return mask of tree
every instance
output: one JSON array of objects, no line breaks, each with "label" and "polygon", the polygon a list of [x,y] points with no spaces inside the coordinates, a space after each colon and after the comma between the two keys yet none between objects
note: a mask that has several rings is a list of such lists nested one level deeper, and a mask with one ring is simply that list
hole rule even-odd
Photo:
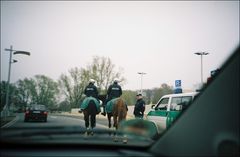
[{"label": "tree", "polygon": [[119,71],[115,71],[115,65],[111,62],[110,58],[95,56],[94,55],[92,63],[89,66],[88,64],[87,71],[91,72],[89,76],[95,80],[100,91],[100,93],[103,93],[107,91],[107,89],[116,77],[117,78],[119,79],[121,85],[123,85],[125,82],[125,78],[121,76],[122,71],[120,68]]},{"label": "tree", "polygon": [[56,98],[59,93],[59,90],[58,85],[55,81],[48,77],[44,75],[35,75],[34,78],[29,78],[31,79],[25,78],[24,80],[20,80],[17,82],[18,92],[18,96],[20,99],[22,103],[31,104],[35,103],[38,104],[42,104],[46,105],[49,109],[54,108],[54,107],[57,103],[57,99]]},{"label": "tree", "polygon": [[163,83],[160,88],[154,88],[153,90],[153,94],[152,103],[156,104],[161,97],[167,94],[172,94],[173,92],[173,88],[169,86],[165,83]]},{"label": "tree", "polygon": [[121,77],[121,73],[120,71],[116,72],[114,68],[115,68],[115,65],[111,62],[110,58],[94,56],[92,63],[88,65],[86,69],[82,68],[77,68],[77,67],[69,69],[69,74],[62,74],[60,77],[58,82],[61,89],[66,98],[66,100],[70,105],[72,107],[79,107],[80,104],[84,97],[84,90],[88,83],[91,78],[95,80],[99,91],[99,94],[105,94],[106,91],[111,82],[117,77],[122,82],[120,83],[124,83],[125,79]]},{"label": "tree", "polygon": [[136,96],[137,92],[135,91],[128,90],[124,90],[122,96],[123,98],[126,102],[128,106],[135,105],[136,101]]},{"label": "tree", "polygon": [[89,73],[88,71],[82,68],[80,69],[76,67],[69,70],[69,75],[63,74],[60,77],[58,82],[60,87],[62,90],[62,91],[71,107],[79,107],[79,104],[83,98],[83,94],[85,87],[88,83],[89,77],[90,79]]},{"label": "tree", "polygon": [[[2,110],[3,108],[6,104],[6,99],[7,87],[7,83],[6,81],[2,81],[0,82],[1,90],[0,92],[1,96],[1,102],[0,102],[1,104],[0,109]],[[17,88],[16,88],[15,84],[11,84],[10,82],[9,87],[9,97],[8,101],[9,100],[8,104],[11,105],[9,104],[14,104],[16,99],[15,98],[15,93],[17,92]]]},{"label": "tree", "polygon": [[153,90],[147,89],[143,90],[144,93],[146,93],[144,100],[145,100],[146,104],[148,104],[152,103],[153,95],[152,97],[153,93]]},{"label": "tree", "polygon": [[70,105],[68,101],[65,100],[61,102],[60,101],[58,111],[71,111],[71,109]]},{"label": "tree", "polygon": [[18,99],[19,108],[24,108],[31,103],[32,99],[31,101],[31,95],[35,94],[31,92],[35,91],[33,89],[35,88],[34,83],[32,79],[31,79],[26,78],[22,80],[18,80],[16,83],[17,89],[17,95],[16,95]]}]

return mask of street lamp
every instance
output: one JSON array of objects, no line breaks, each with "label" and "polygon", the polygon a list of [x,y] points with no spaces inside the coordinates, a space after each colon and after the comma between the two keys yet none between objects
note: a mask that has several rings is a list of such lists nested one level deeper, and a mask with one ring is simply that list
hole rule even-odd
[{"label": "street lamp", "polygon": [[142,91],[142,78],[144,74],[147,74],[143,72],[139,72],[137,73],[141,75],[141,94],[143,94]]},{"label": "street lamp", "polygon": [[201,85],[203,85],[203,65],[202,61],[203,55],[207,55],[210,53],[204,52],[198,52],[194,53],[194,54],[202,56],[201,57]]},{"label": "street lamp", "polygon": [[30,52],[23,51],[13,50],[13,48],[11,44],[10,49],[5,49],[5,51],[9,51],[10,52],[9,63],[8,79],[7,83],[6,100],[6,105],[5,105],[7,109],[7,113],[9,114],[9,107],[8,103],[9,99],[9,87],[10,79],[11,69],[11,65],[12,63],[16,63],[18,61],[16,60],[12,60],[12,56],[12,52],[15,52],[13,53],[14,55],[17,54],[22,54],[30,56]]}]

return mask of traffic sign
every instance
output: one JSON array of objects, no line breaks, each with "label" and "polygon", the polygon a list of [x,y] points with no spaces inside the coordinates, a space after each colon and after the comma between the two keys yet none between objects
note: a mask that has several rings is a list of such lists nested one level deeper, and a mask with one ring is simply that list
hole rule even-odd
[{"label": "traffic sign", "polygon": [[181,87],[181,80],[175,80],[175,87]]}]

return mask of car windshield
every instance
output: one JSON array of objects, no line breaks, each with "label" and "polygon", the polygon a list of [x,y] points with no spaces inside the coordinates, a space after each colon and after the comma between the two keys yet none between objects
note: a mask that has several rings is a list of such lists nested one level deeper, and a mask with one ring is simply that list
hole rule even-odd
[{"label": "car windshield", "polygon": [[29,108],[32,110],[46,110],[45,106],[43,105],[33,105]]},{"label": "car windshield", "polygon": [[[14,141],[45,142],[52,139],[56,142],[67,143],[79,142],[93,144],[125,144],[137,146],[148,146],[154,143],[172,125],[182,112],[189,107],[196,96],[194,92],[201,93],[203,88],[209,85],[213,77],[218,74],[222,66],[239,44],[239,1],[139,1],[17,1],[1,1],[1,125],[2,135]],[[117,133],[123,136],[123,143],[113,142],[111,134]],[[179,94],[179,96],[165,98],[159,101],[164,95]],[[84,140],[87,135],[90,140]]]}]

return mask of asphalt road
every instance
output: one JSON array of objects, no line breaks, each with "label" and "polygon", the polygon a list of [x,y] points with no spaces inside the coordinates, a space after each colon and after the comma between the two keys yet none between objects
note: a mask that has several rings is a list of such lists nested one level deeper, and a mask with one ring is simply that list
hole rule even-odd
[{"label": "asphalt road", "polygon": [[[79,115],[79,116],[70,115],[66,115],[62,114],[61,115],[53,114],[49,114],[48,117],[47,122],[42,122],[34,121],[24,122],[24,114],[22,113],[18,113],[20,114],[17,114],[15,119],[9,123],[3,126],[4,128],[13,127],[48,127],[67,126],[79,126],[85,128],[85,123],[83,119],[83,116]],[[105,129],[103,128],[108,128],[108,123],[107,118],[103,116],[101,117],[98,116],[96,119],[97,125],[96,123],[96,128]]]},{"label": "asphalt road", "polygon": [[[52,113],[54,114],[49,113],[47,122],[24,122],[24,113],[19,113],[17,114],[15,119],[9,123],[3,126],[2,127],[2,128],[15,127],[38,127],[63,126],[78,126],[86,128],[84,123],[83,114],[78,112],[79,109],[76,109],[76,111],[71,113],[71,114],[67,112],[63,113]],[[104,116],[100,114],[99,113],[96,117],[96,128],[101,128],[99,129],[108,128],[108,123],[107,116]],[[129,106],[128,108],[128,112],[127,119],[130,119],[134,117],[132,113],[133,113],[134,106]],[[149,112],[151,106],[150,105],[146,105],[145,115],[146,114]],[[113,121],[112,119],[112,123],[113,125]]]}]

